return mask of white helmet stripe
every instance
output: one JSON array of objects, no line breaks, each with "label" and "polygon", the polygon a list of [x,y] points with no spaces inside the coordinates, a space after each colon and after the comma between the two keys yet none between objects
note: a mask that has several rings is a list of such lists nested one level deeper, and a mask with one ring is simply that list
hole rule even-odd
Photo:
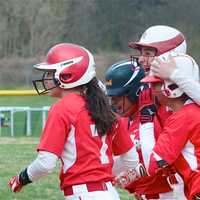
[{"label": "white helmet stripe", "polygon": [[79,57],[68,60],[63,61],[55,64],[41,63],[38,64],[33,66],[35,68],[39,70],[54,70],[64,67],[62,66],[67,67],[68,67],[72,65],[73,64],[80,62],[83,58],[83,56]]},{"label": "white helmet stripe", "polygon": [[[139,73],[139,70],[137,70],[137,67],[135,69],[134,73],[132,75],[131,78],[129,80],[126,84],[125,83],[123,87],[124,87],[130,83],[137,75]],[[138,68],[139,68],[139,67]]]},{"label": "white helmet stripe", "polygon": [[131,64],[131,61],[126,61],[128,62],[124,62],[115,66],[113,69],[113,70],[117,69],[117,68],[122,66],[125,65]]}]

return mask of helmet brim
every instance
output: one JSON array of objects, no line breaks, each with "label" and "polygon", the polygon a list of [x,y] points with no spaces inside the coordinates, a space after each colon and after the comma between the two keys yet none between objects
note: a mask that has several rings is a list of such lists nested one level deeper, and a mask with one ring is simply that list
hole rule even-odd
[{"label": "helmet brim", "polygon": [[41,63],[38,64],[32,66],[34,67],[34,68],[38,70],[56,70],[56,65],[52,64],[49,64],[45,62]]},{"label": "helmet brim", "polygon": [[177,48],[180,44],[184,42],[185,39],[183,35],[181,33],[179,34],[173,38],[169,39],[169,40],[153,42],[152,43],[136,42],[130,42],[128,46],[131,48],[135,49],[139,49],[139,50],[143,47],[151,48],[156,49],[156,56],[158,56],[173,49]]},{"label": "helmet brim", "polygon": [[128,45],[129,47],[135,49],[139,49],[139,50],[143,47],[151,48],[156,49],[157,52],[157,47],[154,45],[144,43],[138,42],[130,42]]},{"label": "helmet brim", "polygon": [[46,62],[40,63],[32,66],[36,69],[41,70],[57,70],[59,68],[64,67],[62,66],[66,67],[79,62],[81,61],[83,57],[81,56],[79,57],[67,60],[65,60],[61,62],[53,64],[50,64]]}]

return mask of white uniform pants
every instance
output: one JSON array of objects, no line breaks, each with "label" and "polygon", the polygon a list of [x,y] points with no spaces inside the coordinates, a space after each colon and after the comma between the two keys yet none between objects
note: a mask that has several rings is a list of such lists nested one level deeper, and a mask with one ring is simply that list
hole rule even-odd
[{"label": "white uniform pants", "polygon": [[79,186],[79,193],[78,191],[73,194],[74,195],[65,196],[65,200],[120,200],[119,195],[116,189],[112,186],[111,182],[106,182],[107,190],[103,191],[98,191],[88,192],[85,187],[81,189]]}]

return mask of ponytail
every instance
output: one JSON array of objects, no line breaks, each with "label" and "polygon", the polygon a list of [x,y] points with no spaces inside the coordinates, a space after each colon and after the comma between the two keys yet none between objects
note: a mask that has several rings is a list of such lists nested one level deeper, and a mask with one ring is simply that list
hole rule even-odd
[{"label": "ponytail", "polygon": [[104,135],[107,133],[112,131],[113,125],[116,121],[116,117],[115,116],[111,110],[111,106],[110,105],[107,97],[103,90],[99,86],[97,78],[93,78],[91,81],[83,86],[84,92],[83,96],[85,97],[86,101],[86,108],[88,109],[91,116],[95,123],[97,130],[100,135]]}]

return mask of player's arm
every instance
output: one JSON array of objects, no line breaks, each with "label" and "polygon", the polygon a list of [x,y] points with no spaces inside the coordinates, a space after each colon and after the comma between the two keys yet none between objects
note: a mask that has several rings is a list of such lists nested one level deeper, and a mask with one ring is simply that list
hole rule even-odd
[{"label": "player's arm", "polygon": [[116,177],[115,178],[115,185],[121,188],[124,188],[129,184],[134,181],[138,178],[146,175],[146,171],[144,167],[140,162],[139,164],[139,159],[138,154],[135,148],[136,147],[133,147],[127,152],[121,155],[116,157],[114,161],[113,172]]},{"label": "player's arm", "polygon": [[[173,57],[171,56],[170,55],[167,61],[164,61],[158,58],[154,59],[154,60],[151,64],[151,69],[154,74],[158,77],[162,78],[163,79],[169,79],[177,84],[179,87],[181,89],[191,98],[198,104],[200,105],[200,84],[195,81],[192,79],[187,77],[187,76],[184,72],[179,70],[176,66],[176,64]],[[195,61],[192,59],[193,64],[196,65],[197,65]],[[197,76],[199,75],[198,73]]]},{"label": "player's arm", "polygon": [[149,157],[152,150],[155,144],[155,136],[154,129],[155,123],[154,125],[154,120],[156,113],[156,109],[154,97],[152,95],[152,91],[149,85],[145,85],[141,87],[141,90],[139,96],[139,109],[140,115],[139,134],[141,149],[141,151],[145,167],[148,169],[149,163]]},{"label": "player's arm", "polygon": [[[114,175],[119,175],[121,172],[132,169],[137,169],[137,168],[139,164],[139,157],[135,147],[134,145],[129,151],[119,156],[116,156],[114,159],[113,171]],[[140,173],[138,170],[138,175],[140,175]]]},{"label": "player's arm", "polygon": [[56,163],[58,159],[57,155],[56,155],[52,153],[43,151],[39,151],[37,158],[26,168],[19,173],[18,175],[12,177],[9,182],[9,186],[13,192],[19,192],[22,188],[24,186],[35,181],[36,181],[42,177],[52,172],[56,165]]},{"label": "player's arm", "polygon": [[[155,144],[154,131],[154,125],[153,121],[156,110],[153,97],[151,92],[151,88],[147,85],[146,85],[141,88],[141,90],[139,96],[139,104],[140,120],[140,124],[138,124],[140,137],[141,149],[145,166],[148,166],[149,162],[148,158]],[[118,185],[126,186],[128,184],[138,177],[147,175],[144,166],[138,162],[133,166],[129,166],[129,169],[122,172],[117,176],[116,180],[119,182]],[[130,152],[130,158],[126,160],[130,160],[134,158],[139,157],[137,153],[136,148],[133,148]],[[124,159],[123,163],[129,165],[131,165]],[[125,154],[127,156],[129,152]]]},{"label": "player's arm", "polygon": [[186,143],[188,139],[188,136],[189,132],[187,127],[188,126],[184,124],[185,120],[185,113],[179,113],[179,115],[174,116],[174,115],[169,118],[166,122],[166,124],[155,145],[151,154],[150,159],[150,164],[148,170],[150,174],[154,174],[156,172],[158,168],[165,167],[169,165],[173,164],[180,154]]},{"label": "player's arm", "polygon": [[200,83],[197,82],[192,79],[188,78],[181,74],[183,73],[179,72],[181,71],[177,69],[178,70],[174,70],[174,71],[170,77],[170,79],[176,83],[179,87],[181,89],[191,98],[198,104],[200,105]]},{"label": "player's arm", "polygon": [[[67,135],[69,128],[67,121],[62,119],[62,115],[61,117],[58,112],[54,112],[50,110],[48,116],[47,122],[46,122],[40,142],[37,148],[38,150],[38,155],[36,159],[24,170],[22,171],[17,175],[11,178],[9,182],[9,186],[13,192],[19,192],[23,186],[35,181],[51,172],[54,168],[56,166],[56,162],[60,156],[62,152]],[[55,124],[57,125],[55,129]]]},{"label": "player's arm", "polygon": [[[118,128],[118,134],[114,137],[113,144],[114,153],[119,156],[115,156],[114,161],[113,172],[116,177],[115,180],[116,185],[123,188],[128,184],[133,181],[138,177],[146,175],[146,171],[143,166],[139,161],[139,157],[135,146],[134,146],[129,133],[127,131],[127,126],[122,126],[123,122],[120,122],[120,124]],[[124,149],[125,148],[128,150],[124,151]],[[122,128],[126,127],[126,129]],[[121,144],[120,146],[117,144]]]}]

